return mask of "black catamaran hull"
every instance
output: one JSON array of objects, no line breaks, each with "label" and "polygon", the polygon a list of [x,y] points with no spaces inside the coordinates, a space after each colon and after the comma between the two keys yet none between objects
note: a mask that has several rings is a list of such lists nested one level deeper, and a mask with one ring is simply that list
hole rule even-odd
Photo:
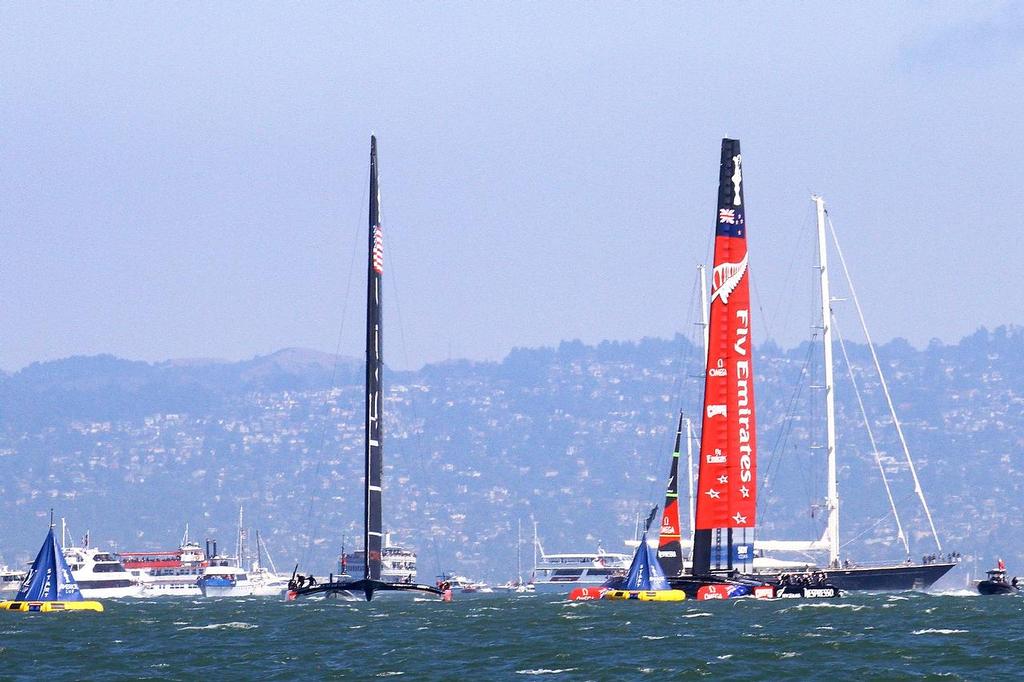
[{"label": "black catamaran hull", "polygon": [[330,582],[309,587],[297,588],[289,593],[290,599],[316,594],[323,594],[327,596],[336,595],[348,599],[362,593],[367,601],[372,600],[375,593],[388,591],[428,593],[443,597],[443,592],[439,589],[429,585],[410,583],[390,583],[368,579],[338,582]]},{"label": "black catamaran hull", "polygon": [[[842,591],[902,591],[927,589],[955,567],[956,563],[931,563],[923,564],[871,567],[860,567],[833,569],[821,569],[811,566],[808,571],[824,573],[826,582]],[[672,588],[685,590],[688,598],[694,598],[701,586],[714,583],[735,584],[777,584],[779,573],[767,573],[745,574],[739,573],[731,577],[723,574],[704,577],[682,576],[668,579]]]},{"label": "black catamaran hull", "polygon": [[[917,589],[927,589],[955,567],[956,563],[931,563],[927,564],[906,564],[876,567],[828,568],[809,567],[812,571],[824,573],[828,583],[844,591],[903,591]],[[760,573],[748,574],[746,578],[766,580],[772,582],[777,580],[778,574]]]}]

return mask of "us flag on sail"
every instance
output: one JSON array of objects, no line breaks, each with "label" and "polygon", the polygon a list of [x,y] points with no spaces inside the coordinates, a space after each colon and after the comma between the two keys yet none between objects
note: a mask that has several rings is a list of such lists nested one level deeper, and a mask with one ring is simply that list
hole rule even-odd
[{"label": "us flag on sail", "polygon": [[373,229],[372,265],[374,271],[378,274],[382,274],[383,268],[383,234],[381,224],[376,224]]}]

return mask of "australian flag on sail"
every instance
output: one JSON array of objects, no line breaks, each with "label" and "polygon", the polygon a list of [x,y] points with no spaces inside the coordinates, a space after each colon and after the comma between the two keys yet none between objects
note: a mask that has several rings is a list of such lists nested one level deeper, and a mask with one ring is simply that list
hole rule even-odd
[{"label": "australian flag on sail", "polygon": [[61,547],[56,541],[51,527],[45,540],[17,594],[14,601],[79,601],[83,599],[78,587],[63,556]]}]

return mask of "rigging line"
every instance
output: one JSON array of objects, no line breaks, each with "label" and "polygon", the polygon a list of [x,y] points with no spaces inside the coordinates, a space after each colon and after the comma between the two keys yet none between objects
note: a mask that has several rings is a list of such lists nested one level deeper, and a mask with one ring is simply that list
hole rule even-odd
[{"label": "rigging line", "polygon": [[[798,296],[785,296],[780,298],[773,321],[773,325],[779,325],[783,328],[788,328],[787,322],[790,318],[793,307],[797,300]],[[800,224],[801,226],[797,236],[797,245],[814,245],[813,240],[809,239],[808,234],[814,226],[814,207],[809,205],[805,208],[804,217]],[[800,248],[789,249],[791,255],[780,291],[785,292],[794,290],[793,280]]]},{"label": "rigging line", "polygon": [[[873,523],[855,536],[856,537],[851,538],[846,542],[840,545],[840,549],[845,549],[868,533],[875,529],[884,521],[888,520],[888,512],[875,519],[874,523]],[[909,551],[908,556],[909,558]]]},{"label": "rigging line", "polygon": [[[684,402],[684,394],[690,382],[691,377],[688,371],[695,347],[691,340],[683,334],[676,334],[680,341],[677,347],[677,354],[672,366],[673,382],[671,392],[671,396],[677,409],[672,413],[671,425],[677,425],[678,411],[689,412],[683,408]],[[699,272],[695,272],[686,314],[683,319],[685,325],[689,327],[689,321],[694,318],[694,311],[698,306],[700,295]],[[674,446],[675,428],[669,428],[666,432],[667,437],[658,453],[671,452]],[[663,460],[659,454],[659,462]]]},{"label": "rigging line", "polygon": [[942,546],[929,508],[899,420],[896,414],[893,401],[876,352],[867,328],[866,323],[861,306],[839,243],[836,231],[830,217],[826,210],[826,215],[836,251],[843,269],[852,299],[855,305],[867,343],[879,377],[888,406],[914,482],[914,487],[926,516],[938,551],[942,552]]},{"label": "rigging line", "polygon": [[[330,398],[336,383],[340,353],[347,314],[351,294],[352,278],[355,267],[356,254],[359,250],[360,244],[359,234],[361,230],[360,223],[364,214],[361,207],[368,204],[368,186],[364,186],[360,203],[359,215],[354,224],[352,246],[340,321],[336,342],[331,377],[328,389],[325,393],[322,408],[323,415],[316,453],[316,464],[313,479],[315,485],[319,480],[323,461],[323,454],[327,428],[330,420]],[[311,493],[307,510],[306,518],[314,520],[314,532],[307,535],[300,563],[304,563],[309,557],[310,547],[320,528],[319,515],[314,515],[314,506],[319,497]]]},{"label": "rigging line", "polygon": [[[795,405],[803,391],[804,382],[798,378],[793,389],[785,414],[783,424],[770,451],[768,464],[761,486],[764,490],[770,490],[770,484],[773,466],[777,470],[781,463],[781,451],[788,439],[794,424]],[[813,346],[808,343],[807,354],[799,373],[799,377],[805,376],[811,359]],[[766,496],[758,495],[758,516],[763,517],[765,513]]]},{"label": "rigging line", "polygon": [[908,540],[904,531],[881,458],[866,412],[859,387],[854,375],[853,368],[846,350],[845,341],[838,327],[834,314],[832,320],[832,326],[840,347],[842,355],[848,371],[848,375],[863,419],[873,454],[880,473],[885,490],[897,527],[899,540],[903,543],[908,556],[910,552]]},{"label": "rigging line", "polygon": [[[404,362],[406,367],[410,367],[400,307],[400,297],[397,277],[395,270],[394,263],[399,260],[394,255],[395,250],[394,245],[396,240],[391,240],[389,249],[392,253],[391,261],[392,265],[389,269],[389,276],[394,294],[392,298],[395,304],[396,317],[398,322],[399,338]],[[427,476],[427,470],[423,462],[423,452],[422,429],[418,427],[420,420],[416,407],[415,394],[412,394],[409,403],[412,414],[411,430],[416,440],[416,454],[415,458],[421,474],[421,480],[425,481]],[[434,556],[435,566],[439,574],[445,574],[444,567],[441,562],[435,535],[431,526],[431,531],[428,535],[431,551]],[[430,495],[427,495],[424,504],[424,512],[429,522],[430,514],[428,507]]]}]

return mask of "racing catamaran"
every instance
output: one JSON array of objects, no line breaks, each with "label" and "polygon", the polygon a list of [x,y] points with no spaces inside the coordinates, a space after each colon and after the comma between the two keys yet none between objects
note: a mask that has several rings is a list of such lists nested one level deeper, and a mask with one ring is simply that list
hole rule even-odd
[{"label": "racing catamaran", "polygon": [[[703,586],[725,582],[749,584],[778,583],[785,563],[802,563],[805,570],[815,570],[828,585],[845,590],[903,590],[930,586],[956,564],[947,561],[905,562],[871,566],[851,566],[840,562],[834,395],[832,372],[832,317],[825,249],[825,212],[822,198],[814,197],[817,208],[824,348],[828,482],[826,504],[829,520],[821,538],[808,541],[755,540],[757,467],[748,262],[741,154],[739,140],[723,139],[721,155],[713,274],[707,324],[705,382],[690,574],[673,574],[677,566],[669,556],[667,573],[673,586],[686,589],[691,596]],[[768,560],[762,552],[829,552],[828,567],[815,567],[812,562],[787,562]],[[908,452],[908,463],[937,544],[941,548]],[[675,516],[663,521],[663,529],[680,526],[677,505]],[[674,493],[671,477],[667,495],[666,516]],[[905,535],[900,527],[900,537],[909,552]],[[671,547],[674,534],[670,533],[666,546]],[[734,542],[737,529],[742,534],[739,542]]]},{"label": "racing catamaran", "polygon": [[371,137],[369,195],[369,218],[367,276],[365,403],[364,422],[365,443],[364,518],[364,531],[365,565],[362,579],[342,576],[335,580],[333,576],[326,583],[301,586],[295,584],[294,572],[288,599],[319,593],[349,597],[361,591],[369,602],[378,591],[415,591],[443,595],[440,589],[425,584],[384,582],[381,578],[382,569],[383,531],[382,507],[383,437],[382,420],[383,416],[382,301],[383,245],[378,176],[377,143],[375,135]]}]

